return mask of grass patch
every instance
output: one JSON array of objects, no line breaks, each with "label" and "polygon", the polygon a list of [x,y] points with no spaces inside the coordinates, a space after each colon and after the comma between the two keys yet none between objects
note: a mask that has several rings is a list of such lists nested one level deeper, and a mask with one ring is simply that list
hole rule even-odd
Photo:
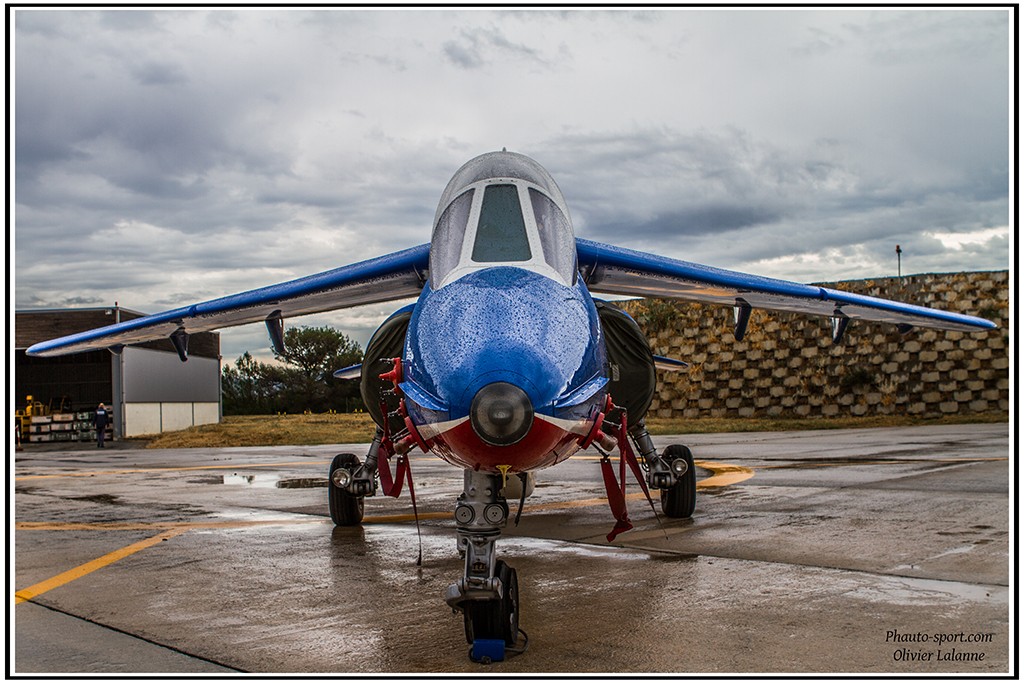
[{"label": "grass patch", "polygon": [[678,418],[665,418],[649,417],[646,421],[650,433],[654,435],[718,433],[733,432],[757,432],[897,427],[929,425],[943,425],[1009,422],[1008,413],[982,413],[972,415],[935,417],[887,416],[824,418],[704,418],[693,420]]},{"label": "grass patch", "polygon": [[146,448],[197,448],[296,445],[312,445],[358,443],[368,443],[372,440],[375,428],[370,415],[363,413],[331,414],[226,416],[221,423],[197,426],[184,430],[154,435],[145,435],[137,438],[148,442]]},{"label": "grass patch", "polygon": [[[200,426],[165,434],[137,437],[141,441],[147,441],[147,448],[199,448],[291,445],[315,445],[357,443],[370,443],[374,433],[374,424],[367,413],[329,414],[227,416],[221,423]],[[1007,413],[988,413],[976,415],[934,418],[895,416],[832,418],[705,418],[693,420],[648,417],[647,424],[650,432],[655,435],[862,428],[1009,422]]]}]

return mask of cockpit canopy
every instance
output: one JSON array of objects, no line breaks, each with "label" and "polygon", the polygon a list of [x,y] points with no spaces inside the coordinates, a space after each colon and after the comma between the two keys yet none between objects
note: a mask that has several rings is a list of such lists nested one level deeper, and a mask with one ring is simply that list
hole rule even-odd
[{"label": "cockpit canopy", "polygon": [[510,265],[539,273],[568,286],[574,284],[577,276],[575,239],[563,197],[553,179],[539,164],[525,156],[504,151],[485,154],[468,162],[455,174],[442,195],[435,218],[431,247],[430,266],[431,287],[436,290],[476,270],[497,265]]}]

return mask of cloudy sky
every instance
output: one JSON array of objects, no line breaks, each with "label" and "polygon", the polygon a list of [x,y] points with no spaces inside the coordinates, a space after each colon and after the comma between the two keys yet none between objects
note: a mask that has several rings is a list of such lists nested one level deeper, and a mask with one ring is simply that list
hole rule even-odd
[{"label": "cloudy sky", "polygon": [[[805,282],[896,275],[896,244],[901,244],[903,273],[1006,269],[1010,251],[1011,10],[707,10],[621,11],[363,10],[118,10],[16,9],[13,30],[14,192],[13,270],[16,308],[120,305],[151,313],[305,275],[426,242],[439,195],[454,170],[473,156],[503,147],[532,156],[552,172],[564,192],[579,236],[732,269]],[[334,324],[362,343],[392,307],[384,306],[301,319],[294,324]],[[230,362],[247,349],[268,358],[266,330],[258,324],[222,332],[222,354]]]}]

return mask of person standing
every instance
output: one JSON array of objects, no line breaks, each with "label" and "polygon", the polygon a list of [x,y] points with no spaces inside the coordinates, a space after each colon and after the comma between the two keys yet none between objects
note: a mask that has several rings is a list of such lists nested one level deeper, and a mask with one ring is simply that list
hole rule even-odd
[{"label": "person standing", "polygon": [[97,432],[97,448],[104,448],[105,431],[109,420],[109,414],[102,401],[95,412],[94,422]]}]

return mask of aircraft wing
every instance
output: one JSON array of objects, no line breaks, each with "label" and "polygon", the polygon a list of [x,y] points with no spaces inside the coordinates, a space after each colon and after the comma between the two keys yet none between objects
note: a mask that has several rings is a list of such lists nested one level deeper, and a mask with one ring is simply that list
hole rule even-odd
[{"label": "aircraft wing", "polygon": [[662,298],[675,298],[747,308],[760,308],[826,316],[841,320],[858,319],[898,324],[904,332],[911,327],[925,327],[972,332],[997,327],[986,319],[816,286],[746,274],[664,257],[577,238],[578,263],[591,292]]},{"label": "aircraft wing", "polygon": [[429,258],[429,244],[424,245],[290,281],[260,288],[36,344],[26,351],[32,356],[52,356],[105,348],[118,349],[121,345],[171,338],[184,359],[183,346],[189,334],[266,320],[276,345],[275,328],[283,334],[282,319],[309,314],[418,296],[425,281]]}]

